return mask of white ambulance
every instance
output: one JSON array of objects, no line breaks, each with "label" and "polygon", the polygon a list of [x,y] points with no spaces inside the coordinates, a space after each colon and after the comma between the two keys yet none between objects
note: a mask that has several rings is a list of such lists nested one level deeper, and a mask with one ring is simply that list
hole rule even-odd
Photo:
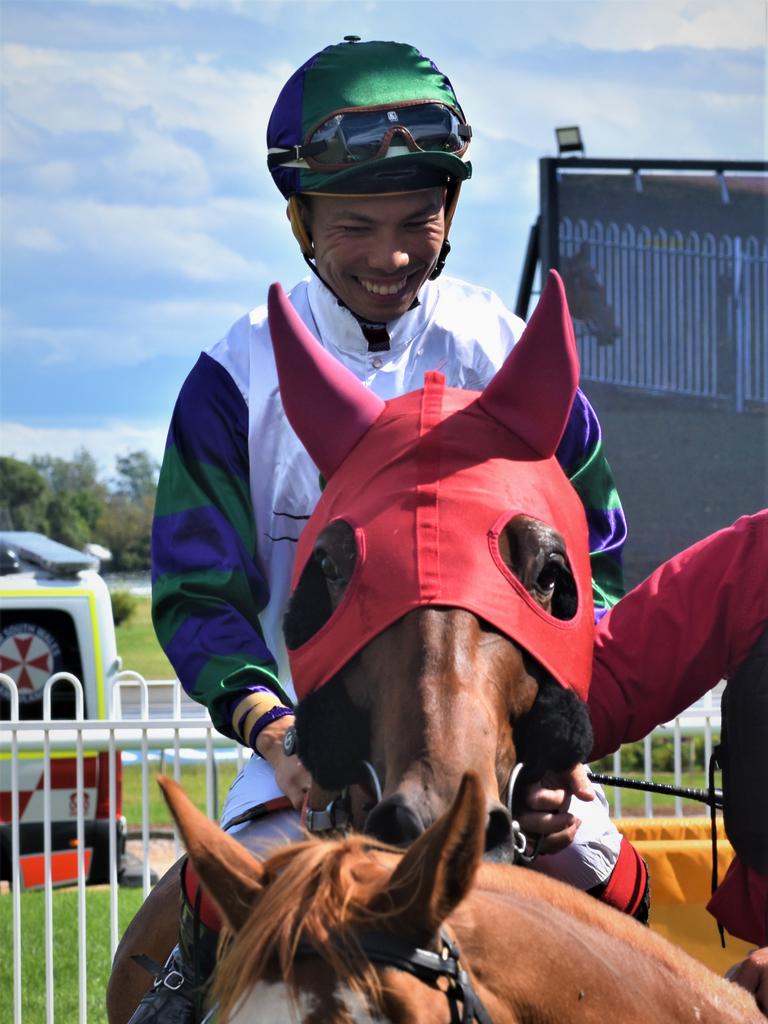
[{"label": "white ambulance", "polygon": [[[84,719],[108,719],[112,680],[120,669],[110,597],[106,584],[96,570],[96,559],[36,533],[0,530],[0,671],[16,684],[20,720],[38,720],[43,718],[43,688],[53,673],[69,672],[82,682]],[[108,752],[87,751],[87,741],[84,762],[85,861],[90,883],[109,880],[109,829],[116,829],[118,855],[122,858],[125,840],[125,820],[122,816],[121,765],[117,756],[117,813],[110,818]],[[77,879],[76,796],[76,759],[73,752],[54,750],[51,757],[52,877],[57,885]],[[33,887],[43,882],[44,763],[41,752],[23,750],[18,757],[21,876],[24,887]],[[11,878],[11,752],[0,748],[0,879]],[[58,720],[76,718],[76,694],[69,682],[59,681],[51,689],[51,717]],[[0,722],[10,720],[12,705],[8,685],[0,684]]]}]

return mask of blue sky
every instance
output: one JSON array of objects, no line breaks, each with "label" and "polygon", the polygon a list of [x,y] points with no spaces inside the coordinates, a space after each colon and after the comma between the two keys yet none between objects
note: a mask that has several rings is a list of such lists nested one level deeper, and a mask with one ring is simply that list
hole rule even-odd
[{"label": "blue sky", "polygon": [[235,319],[264,300],[267,285],[276,278],[289,287],[305,272],[285,219],[283,203],[265,168],[264,136],[270,109],[285,78],[312,53],[348,34],[413,42],[449,75],[473,127],[473,178],[465,187],[454,227],[449,272],[494,288],[513,305],[528,231],[537,211],[537,160],[554,152],[554,126],[579,123],[590,156],[757,159],[766,157],[766,0],[602,0],[335,2],[288,0],[130,0],[2,0],[2,356],[0,453],[24,458],[46,452],[66,457],[83,444],[110,470],[117,454],[145,447],[159,459],[176,392],[198,353],[220,338]]}]

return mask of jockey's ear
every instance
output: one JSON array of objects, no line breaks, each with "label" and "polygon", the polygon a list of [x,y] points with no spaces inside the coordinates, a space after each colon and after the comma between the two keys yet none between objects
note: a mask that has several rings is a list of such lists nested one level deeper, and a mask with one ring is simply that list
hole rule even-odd
[{"label": "jockey's ear", "polygon": [[262,890],[263,866],[251,853],[195,807],[179,785],[170,778],[159,776],[158,782],[187,848],[188,855],[204,887],[216,904],[224,921],[234,930],[238,930],[249,916],[254,902]]},{"label": "jockey's ear", "polygon": [[375,904],[376,909],[386,915],[388,925],[399,935],[417,944],[426,942],[434,936],[444,921],[468,893],[483,855],[486,811],[484,798],[479,779],[474,773],[465,773],[452,807],[408,848]]}]

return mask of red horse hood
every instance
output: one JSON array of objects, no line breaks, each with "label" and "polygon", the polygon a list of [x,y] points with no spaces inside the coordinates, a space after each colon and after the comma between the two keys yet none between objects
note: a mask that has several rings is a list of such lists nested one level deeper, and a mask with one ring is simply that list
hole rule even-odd
[{"label": "red horse hood", "polygon": [[[327,623],[311,639],[288,653],[299,700],[325,683],[374,637],[412,609],[427,606],[461,607],[486,620],[530,652],[561,683],[585,699],[590,679],[594,627],[586,520],[581,502],[554,457],[576,388],[575,346],[561,282],[554,274],[520,343],[483,393],[446,388],[441,374],[427,373],[424,388],[385,403],[369,392],[307,333],[280,291],[271,292],[270,322],[284,404],[289,419],[329,482],[298,543],[292,586],[294,591],[322,529],[339,518],[355,529],[358,559],[345,595]],[[578,593],[578,610],[571,620],[556,619],[539,607],[502,560],[498,545],[500,533],[512,516],[522,513],[555,527],[563,537]]]}]

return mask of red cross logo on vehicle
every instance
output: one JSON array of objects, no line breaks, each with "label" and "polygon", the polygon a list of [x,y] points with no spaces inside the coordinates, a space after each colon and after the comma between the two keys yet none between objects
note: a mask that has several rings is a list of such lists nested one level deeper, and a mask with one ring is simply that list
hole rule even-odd
[{"label": "red cross logo on vehicle", "polygon": [[0,672],[10,675],[17,685],[20,701],[25,702],[39,697],[46,681],[56,671],[60,656],[60,648],[54,637],[48,631],[33,623],[17,623],[0,630]]}]

